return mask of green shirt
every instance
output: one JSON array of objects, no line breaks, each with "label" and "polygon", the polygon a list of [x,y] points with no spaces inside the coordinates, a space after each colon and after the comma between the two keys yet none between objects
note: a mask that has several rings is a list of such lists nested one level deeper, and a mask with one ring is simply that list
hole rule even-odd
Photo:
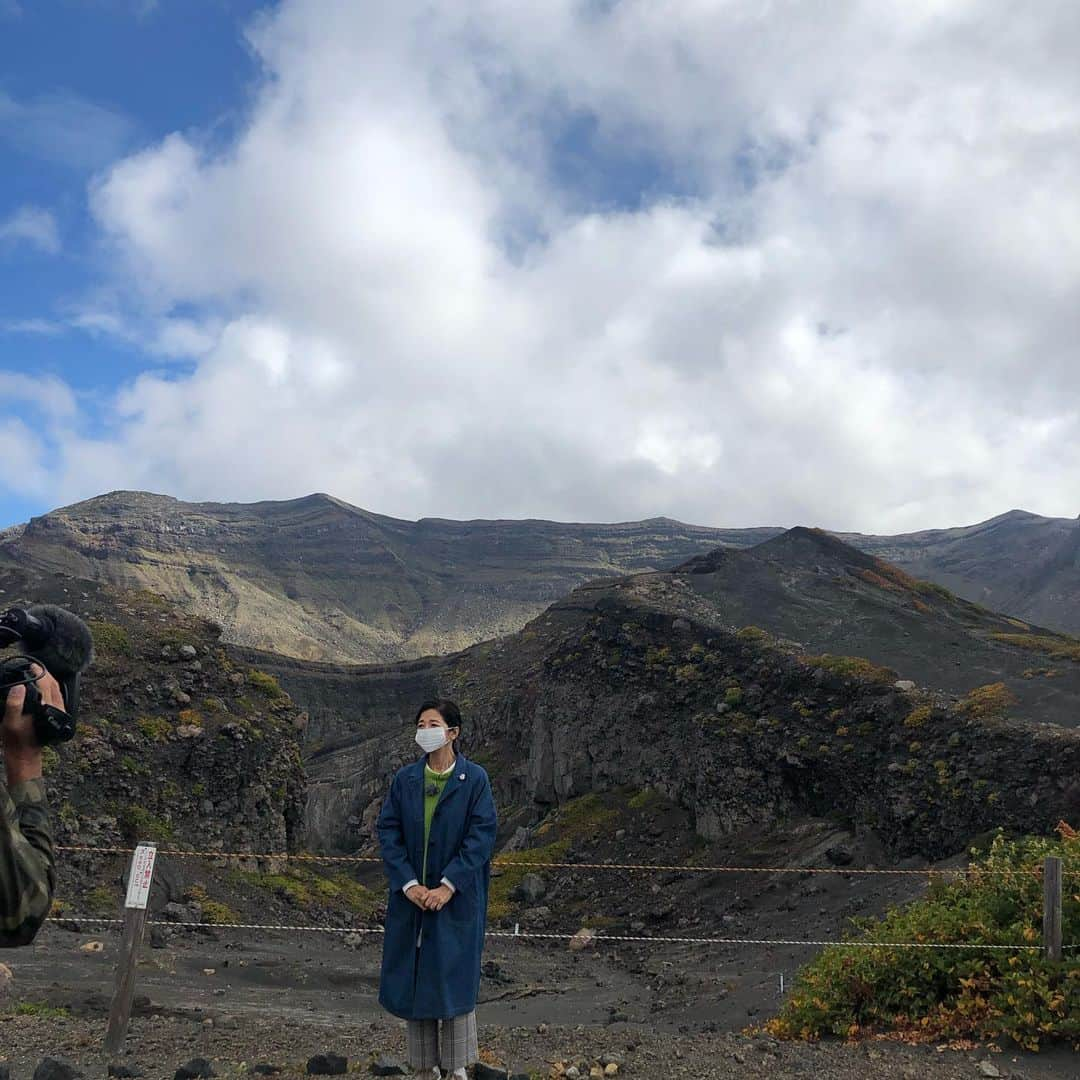
[{"label": "green shirt", "polygon": [[[456,765],[456,759],[449,768],[443,772],[435,772],[425,762],[424,777],[424,858],[421,876],[421,882],[426,885],[426,875],[427,853],[431,822],[442,792]],[[435,787],[434,793],[428,794],[429,788],[433,783]]]}]

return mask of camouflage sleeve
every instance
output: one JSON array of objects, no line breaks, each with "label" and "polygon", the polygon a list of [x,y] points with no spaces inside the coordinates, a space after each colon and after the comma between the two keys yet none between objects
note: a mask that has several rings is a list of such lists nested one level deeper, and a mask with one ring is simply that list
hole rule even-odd
[{"label": "camouflage sleeve", "polygon": [[0,782],[0,948],[24,945],[31,941],[49,913],[55,886],[55,865],[50,821],[43,780],[38,779],[25,781],[12,787],[10,791]]}]

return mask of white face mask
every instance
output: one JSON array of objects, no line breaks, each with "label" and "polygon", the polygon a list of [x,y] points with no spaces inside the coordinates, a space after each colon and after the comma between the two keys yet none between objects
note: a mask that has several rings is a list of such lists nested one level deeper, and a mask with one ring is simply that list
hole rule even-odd
[{"label": "white face mask", "polygon": [[446,744],[446,737],[447,729],[440,727],[418,728],[415,737],[416,743],[427,753],[432,753]]}]

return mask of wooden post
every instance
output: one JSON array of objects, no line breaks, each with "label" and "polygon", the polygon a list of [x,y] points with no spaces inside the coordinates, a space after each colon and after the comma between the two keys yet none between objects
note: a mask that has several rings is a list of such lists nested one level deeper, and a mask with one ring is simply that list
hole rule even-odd
[{"label": "wooden post", "polygon": [[119,1054],[127,1032],[134,994],[137,960],[143,938],[147,916],[147,906],[156,855],[156,844],[140,841],[132,857],[124,909],[124,925],[122,941],[116,968],[116,984],[109,1017],[104,1047],[107,1058],[111,1061]]},{"label": "wooden post", "polygon": [[1052,961],[1061,962],[1063,953],[1062,942],[1062,860],[1058,857],[1046,857],[1044,864],[1043,884],[1044,889],[1043,938],[1046,958]]}]

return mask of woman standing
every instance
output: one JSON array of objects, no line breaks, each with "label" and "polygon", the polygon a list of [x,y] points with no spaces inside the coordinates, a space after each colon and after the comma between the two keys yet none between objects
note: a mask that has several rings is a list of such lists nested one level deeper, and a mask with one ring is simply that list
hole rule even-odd
[{"label": "woman standing", "polygon": [[455,702],[441,699],[423,702],[416,714],[416,741],[425,753],[422,759],[397,771],[376,823],[381,852],[390,886],[384,940],[379,1001],[392,1014],[407,1020],[408,1058],[418,1077],[439,1076],[439,1064],[455,1078],[466,1078],[466,1066],[479,1059],[475,1011],[479,987],[491,860],[496,838],[497,818],[489,779],[484,769],[456,752],[462,717]]}]

